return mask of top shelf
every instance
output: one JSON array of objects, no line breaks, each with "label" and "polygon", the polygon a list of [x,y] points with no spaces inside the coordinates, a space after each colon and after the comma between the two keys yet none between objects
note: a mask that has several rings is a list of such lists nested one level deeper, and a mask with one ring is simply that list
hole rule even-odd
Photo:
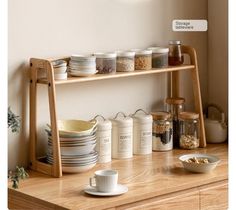
[{"label": "top shelf", "polygon": [[[92,81],[109,79],[125,77],[129,77],[133,76],[144,75],[160,73],[177,71],[184,70],[190,70],[195,68],[195,66],[193,65],[183,65],[179,66],[170,66],[172,67],[154,69],[148,70],[137,70],[130,72],[117,72],[113,74],[96,74],[92,76],[88,77],[69,77],[65,80],[55,80],[55,85],[66,84],[72,83],[76,83]],[[37,80],[37,82],[41,84],[47,84],[49,83],[46,78],[42,78]]]}]

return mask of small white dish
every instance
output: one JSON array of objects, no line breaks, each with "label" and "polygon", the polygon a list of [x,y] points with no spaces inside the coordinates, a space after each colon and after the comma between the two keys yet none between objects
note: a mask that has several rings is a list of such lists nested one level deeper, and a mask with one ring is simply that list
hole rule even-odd
[{"label": "small white dish", "polygon": [[97,189],[93,187],[92,188],[89,184],[84,190],[84,192],[88,193],[87,194],[99,196],[115,196],[123,194],[127,192],[128,192],[128,187],[124,185],[118,184],[116,189],[114,191],[110,192],[101,192],[97,191]]},{"label": "small white dish", "polygon": [[[209,172],[215,168],[220,161],[221,160],[217,157],[212,155],[204,154],[199,154],[195,153],[197,154],[188,154],[180,156],[179,159],[182,163],[185,169],[192,172],[199,173],[205,173]],[[187,160],[194,157],[197,158],[201,158],[208,159],[209,163],[190,163],[185,160]]]},{"label": "small white dish", "polygon": [[72,76],[77,76],[82,77],[91,76],[97,73],[98,71],[93,72],[95,73],[91,73],[76,71],[78,72],[72,71],[74,72],[70,72],[68,73]]},{"label": "small white dish", "polygon": [[61,74],[66,73],[67,67],[68,66],[62,66],[60,67],[54,67],[54,74]]},{"label": "small white dish", "polygon": [[54,79],[57,80],[63,80],[67,79],[67,73],[60,73],[58,74],[54,74]]}]

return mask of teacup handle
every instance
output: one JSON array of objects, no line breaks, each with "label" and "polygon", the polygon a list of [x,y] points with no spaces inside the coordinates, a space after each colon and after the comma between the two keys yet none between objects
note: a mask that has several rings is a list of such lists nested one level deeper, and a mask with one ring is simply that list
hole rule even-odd
[{"label": "teacup handle", "polygon": [[[94,177],[90,177],[89,179],[89,183],[91,187],[96,187],[96,180],[95,175]],[[95,186],[94,184],[95,182]]]}]

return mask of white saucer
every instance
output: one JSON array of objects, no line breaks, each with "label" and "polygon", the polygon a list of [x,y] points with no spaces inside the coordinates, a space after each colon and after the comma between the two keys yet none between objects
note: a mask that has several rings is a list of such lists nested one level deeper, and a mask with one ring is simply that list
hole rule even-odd
[{"label": "white saucer", "polygon": [[109,192],[100,192],[96,190],[97,189],[88,185],[84,190],[87,194],[99,196],[113,196],[120,195],[127,192],[128,191],[128,187],[124,185],[119,184],[118,183],[117,188],[115,191]]}]

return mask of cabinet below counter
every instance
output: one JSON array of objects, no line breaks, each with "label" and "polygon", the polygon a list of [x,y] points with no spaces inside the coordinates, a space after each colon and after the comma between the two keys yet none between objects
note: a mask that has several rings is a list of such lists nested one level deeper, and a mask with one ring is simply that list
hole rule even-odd
[{"label": "cabinet below counter", "polygon": [[[33,171],[29,171],[30,178],[20,182],[19,189],[15,190],[11,188],[11,184],[9,182],[8,195],[8,205],[9,209],[81,209],[111,209],[127,209],[132,210],[141,209],[170,210],[174,209],[183,210],[189,209],[194,210],[222,210],[227,209],[228,203],[227,195],[228,193],[228,144],[208,144],[206,148],[200,148],[196,150],[185,150],[177,149],[166,152],[154,152],[150,155],[134,156],[133,158],[121,160],[114,160],[110,163],[102,164],[98,164],[91,170],[87,172],[79,174],[65,174],[60,178],[55,178]],[[82,190],[88,185],[89,177],[92,177],[96,170],[104,169],[115,168],[119,173],[119,183],[127,186],[130,190],[123,195],[111,197],[97,197],[88,195]],[[209,173],[203,174],[196,174],[188,172],[184,170],[181,163],[178,159],[179,156],[188,153],[205,153],[214,155],[219,157],[221,161],[215,169]]]}]

